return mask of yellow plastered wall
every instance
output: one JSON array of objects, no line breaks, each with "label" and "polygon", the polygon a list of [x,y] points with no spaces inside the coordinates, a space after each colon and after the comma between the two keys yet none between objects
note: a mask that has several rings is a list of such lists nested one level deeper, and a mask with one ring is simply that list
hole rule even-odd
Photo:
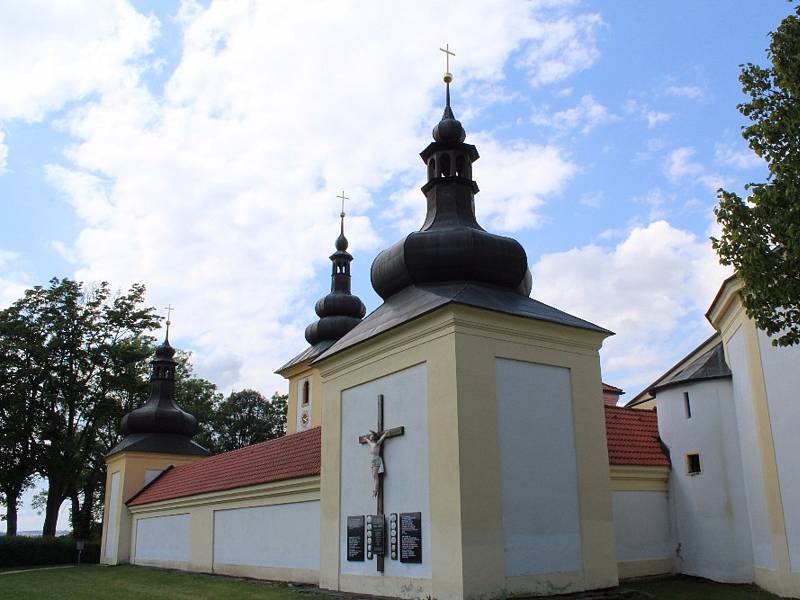
[{"label": "yellow plastered wall", "polygon": [[[177,466],[192,463],[205,457],[197,456],[139,452],[120,452],[106,460],[107,474],[105,490],[104,511],[101,545],[101,564],[124,564],[130,562],[131,517],[130,512],[124,503],[144,487],[146,472],[154,470],[162,471],[171,466]],[[119,506],[113,511],[111,505],[111,483],[113,475],[118,472],[121,488],[118,500]],[[108,537],[109,520],[116,516],[117,539],[107,558],[106,546]]]},{"label": "yellow plastered wall", "polygon": [[742,390],[743,396],[748,396],[752,402],[756,421],[757,437],[761,452],[761,469],[767,505],[771,543],[776,566],[775,570],[758,567],[754,568],[756,584],[773,593],[786,597],[800,597],[800,573],[791,571],[788,544],[784,520],[783,500],[781,496],[775,449],[771,425],[768,400],[756,325],[745,313],[739,294],[741,283],[737,278],[729,278],[723,285],[707,314],[708,319],[721,335],[727,360],[730,365],[728,345],[735,334],[742,333],[746,350],[746,357],[750,390]]},{"label": "yellow plastered wall", "polygon": [[312,419],[309,428],[317,427],[321,424],[322,412],[321,404],[322,396],[320,373],[317,368],[310,367],[306,362],[281,374],[289,380],[287,418],[287,434],[297,433],[297,422],[300,382],[308,378],[311,384],[310,395]]},{"label": "yellow plastered wall", "polygon": [[[487,598],[519,593],[540,593],[558,587],[569,592],[617,585],[617,573],[609,473],[598,352],[603,334],[451,304],[318,363],[323,386],[322,413],[321,552],[320,581],[321,588],[389,595],[405,595],[410,586],[438,599]],[[340,462],[341,395],[344,390],[422,363],[427,365],[432,580],[410,582],[386,577],[339,576]],[[571,376],[574,426],[577,449],[583,565],[581,572],[548,574],[532,577],[505,577],[505,573],[495,369],[497,357],[569,368]]]},{"label": "yellow plastered wall", "polygon": [[[459,510],[459,473],[453,466],[458,464],[454,338],[452,325],[440,310],[341,353],[319,365],[323,388],[322,411],[321,543],[320,586],[327,589],[392,596],[405,596],[409,587],[441,600],[461,597],[461,544]],[[344,390],[422,363],[427,364],[428,414],[429,430],[437,430],[437,436],[429,436],[429,486],[450,490],[450,494],[431,494],[429,505],[431,516],[431,556],[433,581],[383,576],[339,576],[339,549],[341,426],[341,395]]]}]

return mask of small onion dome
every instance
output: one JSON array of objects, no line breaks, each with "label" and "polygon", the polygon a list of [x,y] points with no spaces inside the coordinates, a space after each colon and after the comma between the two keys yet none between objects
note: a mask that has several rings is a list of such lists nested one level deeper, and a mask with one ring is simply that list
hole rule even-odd
[{"label": "small onion dome", "polygon": [[433,129],[432,135],[436,142],[445,143],[463,143],[466,138],[466,133],[460,121],[456,120],[450,107],[447,105],[441,120]]},{"label": "small onion dome", "polygon": [[155,353],[153,362],[158,361],[171,361],[175,364],[173,360],[176,350],[169,344],[169,340],[165,339],[163,343],[157,347]]},{"label": "small onion dome", "polygon": [[309,344],[313,346],[324,341],[337,341],[356,326],[366,314],[366,308],[361,299],[351,293],[351,285],[350,264],[354,258],[347,251],[348,241],[344,234],[344,213],[341,213],[341,231],[335,243],[336,251],[329,257],[332,262],[331,292],[316,302],[315,310],[320,319],[306,327],[305,336]]},{"label": "small onion dome", "polygon": [[343,232],[336,238],[335,245],[337,251],[341,252],[345,252],[347,250],[349,243]]},{"label": "small onion dome", "polygon": [[175,350],[166,339],[156,350],[152,366],[150,397],[144,405],[124,416],[121,423],[122,435],[157,433],[177,434],[188,437],[194,436],[199,429],[195,417],[181,409],[175,402],[175,369],[178,363],[174,360]]}]

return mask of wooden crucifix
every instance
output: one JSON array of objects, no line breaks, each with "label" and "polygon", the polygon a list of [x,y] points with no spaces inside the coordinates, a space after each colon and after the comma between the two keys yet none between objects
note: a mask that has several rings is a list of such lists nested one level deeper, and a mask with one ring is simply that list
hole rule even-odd
[{"label": "wooden crucifix", "polygon": [[[404,426],[384,429],[384,397],[381,393],[378,397],[378,407],[377,430],[358,437],[359,444],[366,444],[370,447],[371,467],[374,484],[373,495],[376,499],[376,514],[383,517],[384,511],[383,477],[385,473],[385,468],[383,458],[383,443],[390,438],[404,435]],[[384,557],[382,553],[376,555],[377,571],[384,572]]]}]

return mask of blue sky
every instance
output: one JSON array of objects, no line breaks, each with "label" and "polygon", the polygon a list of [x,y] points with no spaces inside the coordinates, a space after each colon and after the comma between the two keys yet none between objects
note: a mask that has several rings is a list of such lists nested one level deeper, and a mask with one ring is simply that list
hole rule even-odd
[{"label": "blue sky", "polygon": [[[444,59],[437,48],[447,42],[454,51],[453,107],[482,156],[473,170],[482,192],[475,198],[480,222],[488,229],[516,237],[525,246],[534,276],[533,296],[618,332],[602,349],[603,379],[634,394],[712,332],[702,316],[726,272],[717,265],[709,244],[717,186],[735,190],[765,177],[766,169],[741,140],[739,63],[765,63],[768,34],[792,8],[786,1],[614,2],[549,1],[489,3],[409,2],[400,14],[389,4],[76,2],[68,9],[42,1],[0,7],[0,205],[0,304],[7,305],[27,287],[61,275],[123,287],[135,281],[145,283],[154,306],[175,305],[174,342],[194,351],[197,371],[226,390],[248,386],[270,393],[286,386],[272,371],[304,347],[303,328],[313,320],[313,302],[328,290],[329,256],[337,231],[337,195],[343,188],[350,197],[347,225],[354,261],[354,289],[372,311],[379,303],[369,284],[369,266],[376,253],[422,223],[424,167],[417,157],[442,111]],[[21,527],[38,526],[37,517],[26,510]]]}]

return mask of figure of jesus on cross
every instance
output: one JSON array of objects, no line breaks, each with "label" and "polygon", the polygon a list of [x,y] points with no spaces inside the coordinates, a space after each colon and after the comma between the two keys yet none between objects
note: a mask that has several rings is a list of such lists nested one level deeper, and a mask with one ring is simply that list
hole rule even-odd
[{"label": "figure of jesus on cross", "polygon": [[388,433],[384,432],[380,435],[376,432],[370,429],[370,433],[365,438],[365,442],[369,447],[369,453],[371,460],[371,469],[373,480],[373,497],[378,497],[380,477],[385,473],[385,469],[382,457],[382,445]]},{"label": "figure of jesus on cross", "polygon": [[[376,514],[383,516],[384,512],[383,478],[386,472],[383,457],[384,442],[388,439],[399,436],[404,435],[404,426],[384,429],[384,397],[381,393],[378,397],[378,414],[377,431],[371,429],[368,434],[360,436],[358,440],[360,444],[367,445],[369,449],[370,467],[373,480],[373,495],[376,499]],[[377,561],[377,570],[383,572],[384,561],[383,552],[376,553]]]}]

